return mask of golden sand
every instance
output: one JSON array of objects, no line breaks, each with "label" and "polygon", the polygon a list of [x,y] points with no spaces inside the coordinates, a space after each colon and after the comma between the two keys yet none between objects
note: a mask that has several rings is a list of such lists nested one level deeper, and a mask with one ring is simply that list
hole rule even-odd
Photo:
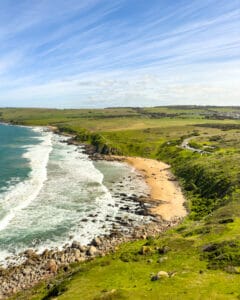
[{"label": "golden sand", "polygon": [[154,215],[159,215],[165,220],[171,221],[171,219],[184,217],[187,213],[185,207],[183,206],[185,199],[178,183],[175,179],[170,170],[170,166],[162,162],[155,160],[151,159],[147,159],[139,157],[124,157],[123,160],[130,164],[137,170],[143,174],[146,181],[150,188],[151,200],[160,203],[150,210]]}]

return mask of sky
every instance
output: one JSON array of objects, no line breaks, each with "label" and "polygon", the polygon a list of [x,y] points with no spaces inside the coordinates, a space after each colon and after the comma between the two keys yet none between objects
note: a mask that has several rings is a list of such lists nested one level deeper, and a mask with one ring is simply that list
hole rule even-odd
[{"label": "sky", "polygon": [[0,107],[48,107],[67,108],[125,106],[148,106],[188,104],[195,105],[240,105],[240,0],[80,0],[0,0]]}]

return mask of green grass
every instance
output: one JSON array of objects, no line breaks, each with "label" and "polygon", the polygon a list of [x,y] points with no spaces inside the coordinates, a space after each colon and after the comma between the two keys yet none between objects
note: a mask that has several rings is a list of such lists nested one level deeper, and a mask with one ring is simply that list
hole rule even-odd
[{"label": "green grass", "polygon": [[[33,289],[19,295],[14,299],[52,299],[77,299],[202,299],[240,299],[239,281],[240,253],[239,247],[240,233],[240,170],[239,166],[240,156],[240,121],[233,118],[240,110],[236,107],[182,107],[127,108],[96,110],[57,110],[35,109],[0,109],[0,118],[4,121],[28,125],[55,125],[62,131],[74,133],[77,141],[93,144],[100,153],[116,153],[126,155],[148,157],[161,160],[171,164],[172,170],[180,181],[186,195],[189,215],[180,226],[152,239],[123,244],[114,254],[85,263],[73,265],[69,273],[61,273],[52,282],[53,286],[49,289],[44,281]],[[179,148],[182,141],[186,137],[194,137],[191,141],[192,145],[200,149],[208,149],[212,153],[203,155]],[[151,274],[160,271],[177,272],[173,277],[151,282]],[[140,254],[141,247],[145,244],[152,250],[146,255]],[[161,255],[158,249],[165,245],[171,249],[167,254]],[[208,245],[215,245],[211,251],[203,251]],[[162,256],[168,257],[162,263],[157,262]]]},{"label": "green grass", "polygon": [[[239,275],[226,272],[220,269],[215,270],[208,267],[208,260],[202,258],[202,250],[203,246],[213,242],[221,242],[229,239],[236,240],[239,236],[239,230],[236,230],[239,225],[240,218],[236,218],[235,223],[221,225],[218,229],[212,224],[210,233],[194,233],[186,238],[186,232],[200,227],[205,225],[204,220],[201,224],[196,224],[191,221],[187,220],[179,227],[166,233],[150,242],[142,240],[136,242],[123,244],[117,252],[103,258],[99,258],[90,262],[77,265],[73,268],[72,273],[64,276],[58,282],[58,287],[64,286],[67,290],[56,298],[61,300],[76,299],[193,299],[238,299],[240,294],[239,287]],[[31,296],[28,297],[26,293],[22,296],[18,296],[17,299],[42,299],[50,292],[43,284],[42,288],[31,291]],[[154,281],[150,280],[152,273],[156,274],[160,270],[177,273],[173,277]],[[150,245],[152,251],[145,255],[140,254],[139,251],[144,244]],[[165,254],[160,254],[158,249],[164,245],[167,245],[171,250]],[[158,262],[160,257],[167,257],[167,259],[160,263]],[[211,222],[219,221],[215,216]],[[227,262],[231,265],[231,260]]]}]

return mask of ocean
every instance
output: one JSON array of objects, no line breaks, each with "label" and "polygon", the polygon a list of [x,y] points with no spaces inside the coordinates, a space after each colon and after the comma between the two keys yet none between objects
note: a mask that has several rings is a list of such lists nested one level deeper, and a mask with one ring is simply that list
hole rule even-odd
[{"label": "ocean", "polygon": [[138,213],[140,204],[130,200],[131,196],[146,196],[149,190],[141,176],[131,167],[124,163],[103,161],[93,162],[84,152],[81,146],[67,145],[67,137],[60,136],[40,127],[35,128],[0,124],[0,262],[4,263],[7,256],[15,259],[17,254],[29,248],[33,248],[40,252],[47,248],[60,248],[74,240],[79,241],[83,244],[87,244],[96,236],[109,233],[113,226],[118,226],[121,231],[128,231],[128,227],[117,223],[116,220],[121,220],[132,226],[149,222],[151,218]]}]

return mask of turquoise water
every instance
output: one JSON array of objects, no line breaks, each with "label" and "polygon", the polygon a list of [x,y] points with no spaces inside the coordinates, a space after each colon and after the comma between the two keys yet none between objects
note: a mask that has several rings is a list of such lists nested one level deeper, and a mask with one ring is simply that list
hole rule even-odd
[{"label": "turquoise water", "polygon": [[23,157],[23,154],[27,152],[26,146],[38,144],[36,143],[40,142],[36,139],[40,134],[26,127],[11,126],[5,125],[0,124],[0,192],[5,189],[14,184],[27,178],[28,175],[31,170],[28,159]]},{"label": "turquoise water", "polygon": [[[148,191],[145,183],[139,176],[132,167],[122,163],[101,161],[97,162],[92,162],[79,146],[67,145],[65,137],[58,136],[41,128],[31,128],[0,125],[0,176],[1,180],[0,199],[0,262],[5,263],[5,258],[12,255],[15,260],[16,254],[28,248],[33,248],[40,252],[47,248],[61,247],[65,244],[77,240],[84,244],[89,243],[95,236],[109,233],[117,218],[124,218],[125,222],[129,220],[136,225],[147,221],[147,217],[135,214],[135,210],[138,204],[121,198],[120,192],[130,196],[134,194],[139,195],[145,195]],[[127,211],[120,208],[127,205],[129,207]]]}]

